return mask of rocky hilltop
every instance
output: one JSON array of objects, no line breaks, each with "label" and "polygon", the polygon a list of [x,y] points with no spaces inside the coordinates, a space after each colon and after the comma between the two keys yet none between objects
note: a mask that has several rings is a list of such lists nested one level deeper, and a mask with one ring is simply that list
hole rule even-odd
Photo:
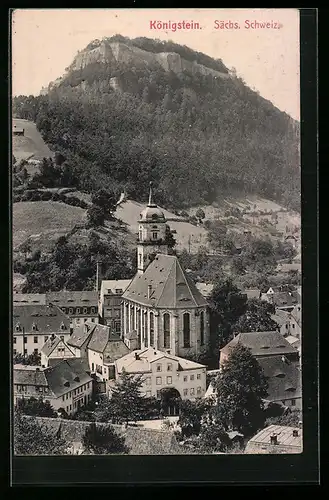
[{"label": "rocky hilltop", "polygon": [[[91,49],[87,48],[78,53],[64,75],[53,82],[49,85],[48,90],[57,86],[64,80],[69,72],[82,70],[90,64],[99,63],[107,64],[110,66],[115,63],[119,63],[133,66],[140,69],[148,67],[150,68],[160,66],[166,71],[171,71],[177,74],[185,72],[192,76],[198,74],[205,76],[210,75],[216,78],[227,79],[231,78],[230,74],[213,69],[201,64],[196,61],[190,61],[183,58],[180,54],[173,52],[162,52],[156,53],[145,50],[135,46],[130,46],[121,42],[117,42],[109,43],[103,40],[99,46]],[[41,94],[45,94],[48,89],[43,88]]]}]

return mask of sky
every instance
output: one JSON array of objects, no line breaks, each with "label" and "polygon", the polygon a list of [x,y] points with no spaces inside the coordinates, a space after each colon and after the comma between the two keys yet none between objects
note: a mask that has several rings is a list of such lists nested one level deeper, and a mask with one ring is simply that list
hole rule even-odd
[{"label": "sky", "polygon": [[[83,50],[90,41],[119,34],[132,38],[141,36],[173,41],[216,58],[221,58],[229,69],[235,66],[238,76],[242,77],[248,86],[254,89],[280,109],[296,119],[300,119],[299,64],[299,13],[297,9],[15,9],[12,14],[12,95],[38,95],[41,89],[63,74],[79,50]],[[157,21],[175,23],[183,21],[198,23],[200,28],[195,30],[172,30],[152,29],[152,21],[156,21],[156,26],[161,26]],[[247,28],[246,21],[269,22],[280,24],[280,29]],[[215,29],[219,25],[216,21],[239,23],[241,29]]]}]

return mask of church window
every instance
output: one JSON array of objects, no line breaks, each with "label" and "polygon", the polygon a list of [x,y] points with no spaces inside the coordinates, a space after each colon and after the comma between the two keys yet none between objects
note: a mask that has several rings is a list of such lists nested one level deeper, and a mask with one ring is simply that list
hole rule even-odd
[{"label": "church window", "polygon": [[154,347],[154,313],[152,312],[150,312],[150,346],[153,347]]},{"label": "church window", "polygon": [[164,339],[164,348],[169,348],[170,346],[170,317],[169,313],[165,313],[163,316],[163,321]]},{"label": "church window", "polygon": [[200,344],[203,345],[204,345],[204,312],[202,311],[200,315]]},{"label": "church window", "polygon": [[183,318],[183,341],[184,347],[190,347],[190,314],[188,313],[184,313]]},{"label": "church window", "polygon": [[139,240],[142,241],[142,236],[143,238],[142,231],[142,230],[139,230]]},{"label": "church window", "polygon": [[141,322],[140,311],[137,311],[137,328],[138,336],[140,336],[141,332]]},{"label": "church window", "polygon": [[147,312],[144,312],[143,325],[143,332],[144,346],[147,347],[148,347],[148,336],[147,319]]},{"label": "church window", "polygon": [[139,254],[139,265],[142,265],[142,256],[143,255]]},{"label": "church window", "polygon": [[129,330],[129,317],[128,315],[129,311],[128,304],[126,304],[125,307],[125,324],[126,322],[125,327],[126,332],[130,331]]},{"label": "church window", "polygon": [[133,307],[131,308],[130,309],[130,331],[134,330],[135,328],[135,320],[134,307]]}]

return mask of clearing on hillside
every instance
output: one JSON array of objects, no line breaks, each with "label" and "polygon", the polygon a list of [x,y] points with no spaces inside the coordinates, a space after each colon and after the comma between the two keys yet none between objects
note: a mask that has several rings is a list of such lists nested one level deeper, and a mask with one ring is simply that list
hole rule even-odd
[{"label": "clearing on hillside", "polygon": [[52,152],[44,141],[41,135],[37,129],[35,123],[22,119],[13,119],[13,125],[24,129],[24,136],[13,136],[12,147],[12,151],[17,161],[30,159],[31,160],[39,161],[46,157],[53,157],[54,153]]},{"label": "clearing on hillside", "polygon": [[49,251],[53,245],[54,241],[71,230],[75,225],[86,221],[86,211],[79,207],[73,206],[58,202],[48,201],[39,201],[35,202],[19,202],[13,204],[13,248],[15,252],[22,243],[29,239],[31,244],[35,242],[35,247],[43,251]]}]

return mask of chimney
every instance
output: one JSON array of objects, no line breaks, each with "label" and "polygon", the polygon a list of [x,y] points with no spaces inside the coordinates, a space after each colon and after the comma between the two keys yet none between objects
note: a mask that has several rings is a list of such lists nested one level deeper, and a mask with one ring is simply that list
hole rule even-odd
[{"label": "chimney", "polygon": [[152,286],[150,283],[148,286],[148,298],[149,300],[152,293]]},{"label": "chimney", "polygon": [[276,445],[278,444],[277,440],[277,436],[276,434],[272,434],[270,437],[270,441],[271,445]]},{"label": "chimney", "polygon": [[52,342],[55,338],[55,336],[54,332],[51,336],[51,337]]},{"label": "chimney", "polygon": [[138,354],[139,353],[135,352],[135,360],[139,360],[140,359]]},{"label": "chimney", "polygon": [[297,429],[293,429],[293,437],[298,437],[299,433],[298,435],[298,430]]}]

